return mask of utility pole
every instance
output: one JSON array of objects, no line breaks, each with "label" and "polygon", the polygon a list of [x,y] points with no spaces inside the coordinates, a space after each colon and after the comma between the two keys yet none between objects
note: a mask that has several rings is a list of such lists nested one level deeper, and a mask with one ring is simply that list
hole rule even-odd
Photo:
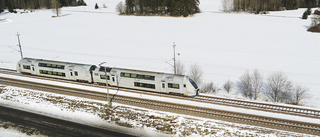
[{"label": "utility pole", "polygon": [[[104,68],[105,71],[106,81],[107,95],[107,99],[109,107],[113,106],[112,105],[110,100],[109,91],[108,80],[107,71],[107,67],[104,67],[105,69]],[[103,62],[98,65],[101,67],[102,67],[104,66],[100,66],[105,63],[107,62]]]},{"label": "utility pole", "polygon": [[21,55],[21,59],[23,59],[23,55],[21,45],[19,35],[21,35],[17,32],[18,41],[19,45],[18,45],[20,49],[20,51],[19,51]]},{"label": "utility pole", "polygon": [[173,42],[174,56],[173,61],[174,59],[174,74],[176,74],[176,64],[175,51],[175,46],[176,48],[175,42]]}]

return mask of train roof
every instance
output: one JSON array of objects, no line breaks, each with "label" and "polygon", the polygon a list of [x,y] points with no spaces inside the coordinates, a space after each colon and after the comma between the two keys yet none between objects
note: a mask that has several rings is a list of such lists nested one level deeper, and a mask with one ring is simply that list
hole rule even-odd
[{"label": "train roof", "polygon": [[152,71],[142,70],[134,69],[120,68],[112,68],[114,69],[118,69],[124,71],[138,72],[142,73],[146,73],[161,74],[171,75],[180,76],[184,76],[186,75],[174,74],[170,73],[158,72]]},{"label": "train roof", "polygon": [[31,61],[44,62],[56,63],[61,64],[68,64],[81,65],[94,66],[96,65],[89,64],[75,63],[68,62],[62,61],[49,60],[43,59],[28,58],[24,58],[19,61],[21,61],[25,60],[28,61],[33,60]]}]

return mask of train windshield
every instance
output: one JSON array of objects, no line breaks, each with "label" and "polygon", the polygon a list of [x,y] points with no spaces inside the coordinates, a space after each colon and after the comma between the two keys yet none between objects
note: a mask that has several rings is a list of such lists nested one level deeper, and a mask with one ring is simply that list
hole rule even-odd
[{"label": "train windshield", "polygon": [[196,83],[191,79],[189,78],[190,83],[192,84],[195,89],[198,89],[198,87]]}]

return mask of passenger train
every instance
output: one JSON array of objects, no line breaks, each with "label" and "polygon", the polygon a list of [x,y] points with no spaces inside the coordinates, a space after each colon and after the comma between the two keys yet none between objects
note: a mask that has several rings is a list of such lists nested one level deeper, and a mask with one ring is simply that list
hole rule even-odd
[{"label": "passenger train", "polygon": [[185,96],[195,96],[199,94],[199,89],[196,83],[192,79],[187,76],[183,75],[177,75],[166,73],[147,71],[137,70],[131,69],[104,67],[102,66],[98,67],[95,65],[74,63],[58,61],[48,60],[29,58],[23,58],[18,62],[17,67],[17,71],[20,73],[61,79],[77,81],[100,84],[106,84],[106,81],[111,86],[128,88],[142,90],[146,90],[156,92],[172,94],[179,94]]}]

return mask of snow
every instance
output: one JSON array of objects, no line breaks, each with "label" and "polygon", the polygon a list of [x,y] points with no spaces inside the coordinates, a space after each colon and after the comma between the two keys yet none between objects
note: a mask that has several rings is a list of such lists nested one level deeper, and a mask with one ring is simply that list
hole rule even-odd
[{"label": "snow", "polygon": [[[318,107],[320,98],[320,81],[318,45],[320,35],[305,31],[311,24],[310,18],[306,21],[299,18],[306,9],[276,12],[270,12],[270,15],[258,15],[242,13],[221,13],[221,7],[220,0],[200,0],[200,6],[202,13],[187,18],[177,17],[124,16],[120,16],[115,13],[115,6],[120,0],[88,0],[86,6],[62,8],[61,18],[52,18],[52,10],[37,10],[33,12],[18,14],[4,13],[0,14],[0,33],[1,39],[0,46],[1,52],[0,67],[15,68],[16,63],[20,58],[19,53],[12,48],[17,49],[17,38],[15,34],[19,31],[24,57],[49,59],[90,64],[98,64],[105,61],[110,66],[165,72],[172,72],[172,68],[166,61],[172,63],[173,51],[172,44],[176,43],[176,52],[181,54],[177,57],[187,68],[192,64],[197,64],[203,69],[205,82],[213,82],[221,87],[227,79],[236,82],[246,70],[250,71],[257,69],[266,77],[272,73],[280,71],[288,75],[289,79],[298,84],[310,88],[309,93],[311,97],[303,102],[308,106]],[[99,4],[100,9],[94,10],[95,3]],[[108,8],[102,8],[104,3]]]},{"label": "snow", "polygon": [[23,133],[16,132],[15,130],[10,129],[6,129],[0,128],[0,137],[36,137],[32,135],[32,136],[27,135]]},{"label": "snow", "polygon": [[[299,121],[313,123],[317,124],[320,123],[320,119],[311,118],[295,116],[269,112],[260,111],[256,110],[246,109],[221,105],[217,105],[213,104],[205,103],[191,101],[172,98],[161,97],[157,96],[149,95],[145,95],[137,93],[134,93],[122,91],[117,92],[116,90],[109,90],[110,95],[111,94],[116,94],[122,96],[126,96],[144,99],[150,99],[150,100],[166,102],[185,105],[196,106],[201,106],[204,108],[208,108],[227,111],[236,112],[247,114],[258,115],[268,117],[291,120],[295,121]],[[46,83],[52,85],[62,86],[67,87],[71,87],[79,89],[84,89],[91,90],[99,92],[106,93],[106,89],[105,88],[101,88],[91,87],[80,85],[68,83],[58,82],[54,81],[29,78],[4,74],[0,74],[0,77],[4,77],[17,79],[27,81],[32,81],[38,83]]]},{"label": "snow", "polygon": [[[129,16],[120,16],[115,13],[115,6],[122,0],[86,0],[87,6],[62,8],[61,18],[52,18],[52,11],[43,9],[31,12],[14,14],[10,13],[0,13],[0,67],[14,69],[20,57],[17,51],[17,40],[16,33],[19,31],[24,56],[34,58],[49,59],[90,64],[98,64],[105,61],[110,66],[164,72],[172,72],[172,67],[165,62],[173,63],[173,41],[176,45],[176,52],[181,54],[177,57],[187,68],[193,64],[197,64],[203,69],[205,82],[213,82],[221,87],[228,80],[236,82],[245,71],[257,69],[266,77],[272,73],[280,71],[288,75],[289,79],[295,83],[309,88],[309,98],[303,101],[304,105],[320,108],[320,78],[319,45],[320,34],[306,32],[311,23],[310,17],[307,21],[300,18],[305,9],[275,12],[270,12],[266,15],[258,15],[243,13],[221,13],[221,0],[200,0],[200,8],[202,13],[187,18],[175,17]],[[95,3],[99,5],[100,9],[94,10]],[[103,8],[104,3],[108,8]]]},{"label": "snow", "polygon": [[[118,132],[122,132],[138,136],[178,136],[215,136],[295,136],[310,136],[310,135],[284,131],[242,124],[233,123],[210,119],[165,112],[141,108],[132,106],[113,103],[113,108],[106,107],[107,102],[57,94],[8,86],[4,86],[0,95],[0,105],[10,106],[14,108],[50,116],[62,119],[89,125],[104,128]],[[4,134],[10,136],[11,132],[10,130],[4,130],[5,132],[0,134]],[[119,126],[119,123],[130,126],[129,127]]]}]

